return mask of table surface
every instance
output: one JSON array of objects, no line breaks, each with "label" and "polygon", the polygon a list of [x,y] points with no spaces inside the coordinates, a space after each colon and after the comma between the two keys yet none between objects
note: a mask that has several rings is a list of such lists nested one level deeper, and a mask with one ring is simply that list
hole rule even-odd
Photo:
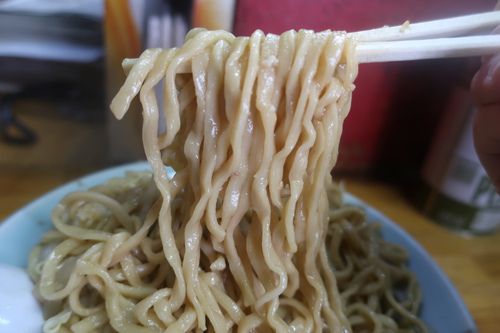
[{"label": "table surface", "polygon": [[[419,213],[405,198],[397,187],[378,182],[371,182],[348,179],[344,181],[347,190],[374,207],[407,230],[431,255],[437,262],[455,285],[469,309],[481,333],[496,332],[500,326],[500,258],[500,233],[487,236],[473,237],[463,237],[445,229],[433,223]],[[84,172],[67,173],[55,168],[41,172],[20,171],[0,174],[0,189],[9,189],[10,195],[3,198],[0,207],[0,220],[4,219],[11,213],[38,196],[60,185]]]}]

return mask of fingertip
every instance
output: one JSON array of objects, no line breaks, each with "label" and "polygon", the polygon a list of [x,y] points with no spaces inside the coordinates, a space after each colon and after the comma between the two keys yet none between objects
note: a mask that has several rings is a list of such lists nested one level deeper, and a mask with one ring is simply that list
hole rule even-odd
[{"label": "fingertip", "polygon": [[470,87],[471,95],[476,106],[479,107],[483,105],[500,102],[500,53],[495,55],[483,58],[483,63],[472,79]]}]

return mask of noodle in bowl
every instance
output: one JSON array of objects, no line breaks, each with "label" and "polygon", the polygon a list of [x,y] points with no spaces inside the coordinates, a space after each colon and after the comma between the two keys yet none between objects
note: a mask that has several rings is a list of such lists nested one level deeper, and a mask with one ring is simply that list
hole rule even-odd
[{"label": "noodle in bowl", "polygon": [[[190,31],[182,48],[146,50],[134,66],[112,104],[112,110],[118,118],[123,117],[134,97],[139,94],[143,108],[143,143],[151,172],[133,172],[87,190],[69,193],[52,212],[54,229],[46,233],[31,253],[28,268],[36,284],[35,293],[44,306],[45,332],[330,332],[423,332],[427,329],[418,316],[421,299],[418,280],[406,265],[407,253],[404,248],[383,240],[378,233],[377,224],[368,223],[363,210],[343,203],[341,188],[333,182],[330,173],[336,162],[343,121],[348,114],[357,66],[354,55],[355,43],[342,32],[289,31],[279,36],[256,32],[250,37],[235,37],[228,32],[197,30]],[[154,87],[163,79],[165,83],[161,118]],[[171,178],[168,173],[169,168],[175,171]]]}]

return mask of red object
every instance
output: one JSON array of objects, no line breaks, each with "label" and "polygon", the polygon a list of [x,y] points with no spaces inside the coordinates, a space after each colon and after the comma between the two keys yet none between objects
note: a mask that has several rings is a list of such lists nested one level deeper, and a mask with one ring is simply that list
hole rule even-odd
[{"label": "red object", "polygon": [[[435,60],[373,64],[362,64],[356,82],[351,112],[346,121],[340,147],[340,152],[337,170],[367,173],[375,171],[394,172],[403,172],[410,169],[419,169],[452,86],[464,63],[463,59],[443,59]],[[385,25],[401,25],[407,20],[413,23],[492,10],[497,0],[406,0],[364,0],[360,1],[340,0],[283,0],[279,1],[257,0],[239,0],[236,7],[234,27],[234,35],[247,36],[259,28],[266,33],[279,34],[289,29],[336,30],[345,30],[350,32],[375,28]]]}]

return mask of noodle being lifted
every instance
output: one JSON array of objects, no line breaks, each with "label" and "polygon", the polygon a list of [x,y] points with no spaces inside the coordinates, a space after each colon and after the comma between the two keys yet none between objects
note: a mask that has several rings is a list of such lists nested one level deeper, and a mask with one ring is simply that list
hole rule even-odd
[{"label": "noodle being lifted", "polygon": [[[125,114],[132,99],[139,93],[144,110],[143,137],[145,152],[153,173],[133,173],[90,190],[69,194],[53,212],[55,230],[46,234],[31,256],[30,271],[37,283],[37,293],[44,304],[47,318],[46,331],[57,332],[78,331],[165,332],[345,332],[398,331],[402,327],[424,330],[416,315],[420,299],[415,278],[404,266],[406,252],[377,238],[374,224],[367,223],[361,210],[343,205],[340,190],[332,181],[330,173],[336,161],[343,120],[348,113],[357,70],[354,42],[341,32],[289,31],[280,36],[266,35],[259,31],[247,38],[236,38],[228,32],[192,30],[181,48],[146,50],[131,70],[124,85],[112,103],[112,110],[119,119]],[[161,118],[154,87],[164,79],[165,85]],[[166,166],[176,171],[170,180]]]}]

